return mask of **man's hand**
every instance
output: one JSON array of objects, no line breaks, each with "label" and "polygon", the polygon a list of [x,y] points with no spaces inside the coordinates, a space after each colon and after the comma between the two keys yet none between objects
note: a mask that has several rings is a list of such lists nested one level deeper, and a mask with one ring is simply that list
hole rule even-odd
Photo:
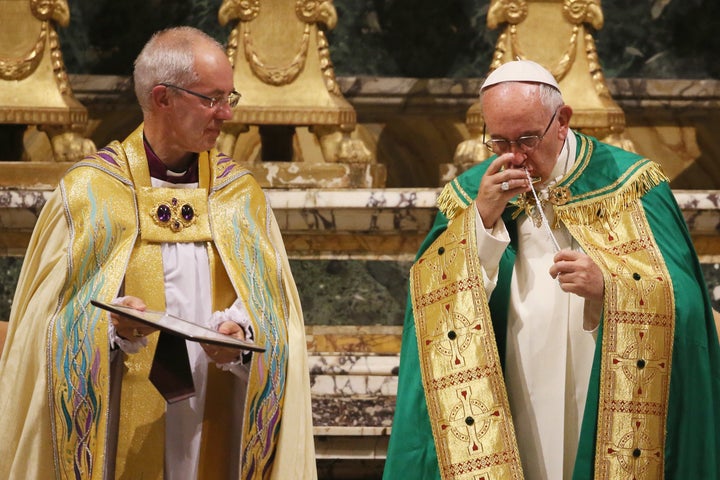
[{"label": "man's hand", "polygon": [[571,250],[562,250],[554,256],[554,262],[549,271],[551,277],[557,279],[562,290],[566,292],[575,294],[589,300],[600,301],[603,299],[604,287],[604,278],[601,270],[587,254]]},{"label": "man's hand", "polygon": [[[235,348],[225,347],[213,344],[203,343],[201,345],[209,357],[216,363],[220,364],[229,363],[237,360],[242,351]],[[230,321],[224,321],[218,328],[218,332],[231,336],[240,340],[245,340],[245,333],[241,326],[234,322]]]},{"label": "man's hand", "polygon": [[[156,331],[157,330],[143,323],[135,321],[128,317],[117,313],[110,313],[110,318],[114,326],[118,336],[127,340],[135,341]],[[139,311],[146,311],[146,305],[142,299],[132,296],[126,296],[120,298],[115,304],[129,307]]]},{"label": "man's hand", "polygon": [[492,228],[502,214],[508,202],[515,196],[530,190],[525,170],[520,168],[512,168],[513,162],[520,161],[521,154],[507,153],[497,157],[489,166],[480,183],[475,203],[485,228]]}]

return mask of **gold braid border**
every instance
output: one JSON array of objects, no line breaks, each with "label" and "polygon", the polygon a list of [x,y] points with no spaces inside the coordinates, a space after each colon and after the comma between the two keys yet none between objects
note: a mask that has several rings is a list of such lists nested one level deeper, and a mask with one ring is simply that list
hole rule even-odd
[{"label": "gold braid border", "polygon": [[601,217],[595,204],[595,220],[591,222],[587,203],[576,209],[557,208],[556,212],[585,251],[604,270],[605,288],[600,389],[595,461],[595,479],[629,478],[655,480],[663,478],[664,462],[664,448],[675,318],[674,294],[669,272],[651,230],[639,197],[660,177],[653,166],[636,173],[620,200],[607,199]]},{"label": "gold braid border", "polygon": [[483,478],[523,479],[522,468],[484,286],[480,262],[475,247],[475,217],[473,209],[468,209],[454,220],[411,269],[411,291],[422,377],[442,479],[469,480]]}]

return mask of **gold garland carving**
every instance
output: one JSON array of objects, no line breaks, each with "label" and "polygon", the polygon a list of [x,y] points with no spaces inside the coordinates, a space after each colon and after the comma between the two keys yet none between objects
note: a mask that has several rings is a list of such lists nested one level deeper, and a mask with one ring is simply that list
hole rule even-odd
[{"label": "gold garland carving", "polygon": [[[559,81],[567,75],[576,57],[576,49],[581,25],[587,23],[596,30],[603,26],[603,17],[599,0],[564,0],[563,9],[563,14],[567,21],[573,25],[567,48],[553,67],[549,69],[555,78]],[[512,59],[527,59],[518,39],[517,26],[527,18],[528,12],[527,0],[501,0],[490,7],[487,23],[489,28],[493,29],[502,23],[509,23],[506,31],[501,34],[496,45],[501,45],[510,36],[511,55]],[[586,43],[586,56],[591,67],[590,72],[594,82],[596,91],[603,97],[609,97],[600,68],[594,41],[590,33],[583,36]],[[503,62],[506,52],[498,46],[494,54],[490,70],[498,68]]]},{"label": "gold garland carving", "polygon": [[265,63],[254,50],[253,43],[251,37],[251,30],[249,25],[247,25],[243,35],[243,44],[246,58],[254,74],[265,83],[276,86],[280,86],[289,84],[293,82],[304,68],[307,57],[308,48],[310,36],[310,24],[305,24],[299,50],[295,55],[289,65],[283,66],[270,66]]},{"label": "gold garland carving", "polygon": [[0,58],[0,79],[5,80],[21,80],[26,78],[34,72],[42,59],[49,30],[49,22],[42,20],[40,32],[34,46],[26,53],[20,57],[12,59],[6,58]]},{"label": "gold garland carving", "polygon": [[[219,21],[222,26],[232,20],[238,20],[246,24],[242,39],[246,59],[253,73],[265,83],[276,86],[286,85],[293,82],[304,68],[307,58],[309,46],[311,25],[316,24],[322,24],[331,30],[337,24],[337,14],[330,0],[295,0],[295,11],[297,18],[305,24],[299,49],[292,59],[289,64],[281,66],[268,65],[255,50],[252,39],[252,31],[249,24],[260,14],[260,0],[241,1],[237,0],[224,0],[219,12]],[[329,56],[328,45],[324,32],[318,28],[317,40],[322,72],[328,92],[340,96],[340,90],[337,84]],[[231,32],[226,53],[234,67],[234,58],[238,48],[239,31],[237,25]]]},{"label": "gold garland carving", "polygon": [[[247,23],[243,36],[243,44],[246,58],[253,73],[265,83],[276,86],[286,85],[292,83],[304,68],[307,58],[310,36],[311,24],[322,23],[332,29],[336,23],[337,16],[331,2],[326,0],[319,2],[312,0],[297,0],[295,6],[296,16],[305,24],[299,49],[289,64],[282,66],[270,66],[261,58],[254,48],[252,40],[252,32],[249,24],[259,13],[259,0],[255,0],[250,4],[239,4],[237,13],[240,20]],[[332,93],[339,92],[327,51],[327,42],[323,33],[319,31],[318,38],[323,74],[327,88]],[[236,52],[237,47],[233,46],[232,52]],[[238,11],[241,6],[245,7],[242,11]],[[331,71],[328,77],[328,67]]]},{"label": "gold garland carving", "polygon": [[586,56],[589,66],[589,70],[594,86],[596,93],[602,98],[611,99],[611,95],[607,87],[602,70],[596,48],[593,36],[589,33],[585,35],[586,52]]},{"label": "gold garland carving", "polygon": [[65,0],[56,0],[49,2],[42,0],[30,0],[30,10],[35,18],[40,21],[40,31],[33,47],[24,54],[16,58],[0,58],[0,80],[22,80],[30,76],[37,68],[43,57],[46,42],[49,37],[51,60],[54,72],[62,94],[69,92],[69,84],[64,67],[57,34],[50,23],[52,21],[56,22],[62,26],[66,26],[69,22],[69,9]]},{"label": "gold garland carving", "polygon": [[517,25],[526,19],[528,14],[528,8],[526,0],[499,0],[492,3],[487,15],[487,24],[490,29],[494,29],[503,23],[508,23],[513,25]]},{"label": "gold garland carving", "polygon": [[63,59],[58,35],[54,29],[50,29],[49,36],[50,55],[52,68],[59,90],[62,95],[70,95],[71,91],[69,81]]},{"label": "gold garland carving", "polygon": [[318,30],[317,35],[318,50],[321,72],[328,92],[337,96],[342,96],[342,93],[337,82],[329,52],[329,43],[324,32],[322,30]]}]

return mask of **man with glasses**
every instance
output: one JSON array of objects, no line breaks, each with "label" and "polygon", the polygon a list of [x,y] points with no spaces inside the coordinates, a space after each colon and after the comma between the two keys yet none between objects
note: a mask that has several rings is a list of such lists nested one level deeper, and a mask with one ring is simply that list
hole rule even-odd
[{"label": "man with glasses", "polygon": [[664,174],[656,163],[569,129],[572,108],[564,103],[557,82],[547,70],[531,61],[512,61],[489,74],[479,93],[486,127],[484,142],[495,155],[459,176],[444,188],[438,200],[440,212],[411,269],[410,300],[404,326],[396,410],[383,478],[443,479],[516,478],[521,479],[720,478],[720,351],[707,289],[686,225]]},{"label": "man with glasses", "polygon": [[[233,85],[232,68],[221,45],[197,29],[180,27],[156,33],[135,61],[134,82],[144,121],[124,142],[114,142],[71,168],[41,212],[25,259],[10,318],[8,337],[0,363],[0,478],[112,478],[155,479],[240,478],[316,479],[306,344],[300,303],[277,223],[263,193],[248,171],[214,148],[216,139],[240,98]],[[110,315],[90,304],[92,299],[137,309],[164,311],[211,329],[256,343],[265,352],[252,354],[213,344],[182,340],[121,315]],[[191,380],[166,390],[162,375],[186,363]]]}]

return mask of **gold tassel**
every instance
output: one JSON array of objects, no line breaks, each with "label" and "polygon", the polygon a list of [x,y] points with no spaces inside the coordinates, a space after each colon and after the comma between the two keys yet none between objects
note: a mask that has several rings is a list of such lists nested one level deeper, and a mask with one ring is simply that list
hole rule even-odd
[{"label": "gold tassel", "polygon": [[606,195],[600,200],[577,204],[570,204],[555,207],[556,221],[561,221],[566,224],[579,225],[588,225],[600,219],[616,215],[624,210],[631,204],[639,199],[650,190],[668,179],[657,163],[649,163],[627,181],[621,190]]}]

